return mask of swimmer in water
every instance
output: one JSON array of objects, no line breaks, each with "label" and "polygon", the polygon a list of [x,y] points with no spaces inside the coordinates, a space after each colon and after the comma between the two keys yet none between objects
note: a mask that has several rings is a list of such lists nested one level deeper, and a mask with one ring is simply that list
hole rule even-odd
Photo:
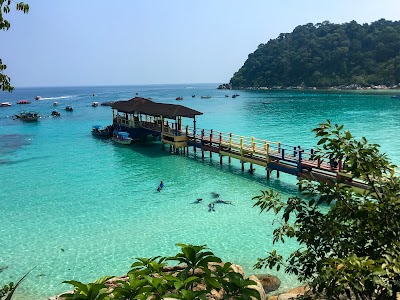
[{"label": "swimmer in water", "polygon": [[214,205],[215,206],[214,202],[210,202],[212,203],[209,203],[208,208],[209,206],[209,210],[207,211],[212,212],[210,211],[215,211]]},{"label": "swimmer in water", "polygon": [[197,200],[193,202],[193,203],[197,204],[201,202],[203,199],[201,198],[197,198],[199,199],[195,199]]},{"label": "swimmer in water", "polygon": [[216,203],[229,204],[233,205],[232,202],[233,201],[228,201],[220,199],[219,199],[214,202]]},{"label": "swimmer in water", "polygon": [[220,195],[219,194],[215,192],[211,192],[212,197],[215,198],[219,198]]},{"label": "swimmer in water", "polygon": [[157,189],[158,192],[160,192],[164,186],[163,182],[161,181]]}]

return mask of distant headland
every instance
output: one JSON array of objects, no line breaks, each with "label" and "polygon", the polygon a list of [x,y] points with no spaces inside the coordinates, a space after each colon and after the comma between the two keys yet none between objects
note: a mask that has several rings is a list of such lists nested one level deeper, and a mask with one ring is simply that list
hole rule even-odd
[{"label": "distant headland", "polygon": [[357,84],[343,85],[339,86],[323,87],[319,87],[293,86],[286,86],[256,87],[233,87],[230,83],[220,84],[217,89],[228,90],[350,90],[377,90],[375,91],[382,90],[396,90],[400,89],[400,84],[388,86],[384,85],[380,85],[362,86]]},{"label": "distant headland", "polygon": [[297,26],[292,33],[281,33],[276,39],[272,39],[265,44],[260,44],[256,50],[250,54],[242,67],[234,74],[229,83],[220,85],[219,89],[327,89],[350,90],[369,90],[400,89],[400,21],[390,21],[382,19],[370,24],[359,24],[355,21],[342,24],[334,24],[327,21],[320,23]]}]

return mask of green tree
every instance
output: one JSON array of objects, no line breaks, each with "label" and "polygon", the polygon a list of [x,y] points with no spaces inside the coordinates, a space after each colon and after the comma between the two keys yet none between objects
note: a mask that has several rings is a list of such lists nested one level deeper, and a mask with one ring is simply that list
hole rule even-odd
[{"label": "green tree", "polygon": [[[2,30],[7,31],[10,27],[10,23],[5,18],[4,20],[4,15],[10,13],[11,9],[11,0],[0,0],[0,30]],[[10,83],[10,77],[3,72],[7,69],[7,67],[2,61],[0,57],[0,88],[2,91],[6,91],[11,92],[14,88]],[[29,9],[29,5],[22,2],[20,2],[16,4],[16,9],[17,11],[21,11],[24,13],[28,13]]]},{"label": "green tree", "polygon": [[[307,181],[301,181],[303,197],[290,197],[287,201],[283,201],[279,194],[272,191],[263,193],[254,199],[261,212],[272,210],[282,221],[282,225],[274,230],[274,242],[285,242],[285,238],[295,238],[301,247],[285,259],[274,251],[270,252],[268,258],[259,259],[255,267],[284,268],[286,272],[297,275],[299,280],[308,284],[316,295],[325,295],[328,299],[337,299],[341,296],[353,296],[357,299],[395,299],[395,295],[400,289],[400,180],[385,154],[380,153],[378,145],[369,143],[364,137],[359,140],[355,139],[349,131],[344,131],[343,126],[333,125],[328,121],[313,130],[319,139],[320,149],[315,156],[327,160],[343,161],[345,175],[340,180],[322,183]],[[370,186],[366,191],[358,192],[349,188],[346,184],[349,177],[361,179]],[[329,205],[329,211],[323,214],[320,209],[320,205]]]},{"label": "green tree", "polygon": [[8,285],[4,285],[3,287],[0,287],[0,300],[11,300],[13,297],[16,290],[21,283],[28,275],[33,269],[28,272],[21,278],[19,280],[15,285],[12,281]]},{"label": "green tree", "polygon": [[400,83],[397,58],[400,48],[400,21],[387,21],[383,19],[372,23],[361,25],[354,21],[342,24],[334,24],[327,21],[315,25],[311,23],[296,27],[292,33],[281,33],[276,39],[272,39],[265,44],[260,44],[256,50],[248,56],[242,67],[234,74],[230,81],[231,85],[235,88],[243,87],[276,86],[302,86],[300,85],[323,87],[356,84],[367,86],[374,84],[394,85]]}]

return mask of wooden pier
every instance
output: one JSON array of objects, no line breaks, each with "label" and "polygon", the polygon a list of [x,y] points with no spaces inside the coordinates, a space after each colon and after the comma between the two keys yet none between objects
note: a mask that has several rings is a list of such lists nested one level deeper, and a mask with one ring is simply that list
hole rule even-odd
[{"label": "wooden pier", "polygon": [[[128,101],[117,102],[113,107],[113,124],[115,128],[129,132],[131,137],[135,139],[143,139],[150,135],[160,140],[163,148],[169,144],[170,151],[188,153],[190,147],[195,152],[200,151],[203,159],[207,152],[210,157],[214,154],[219,156],[220,165],[224,163],[222,158],[227,157],[230,164],[232,159],[237,159],[241,164],[242,172],[246,169],[244,164],[249,163],[249,170],[252,170],[254,165],[263,166],[266,170],[268,180],[274,170],[278,178],[281,172],[293,175],[299,178],[305,178],[323,182],[344,180],[345,184],[350,186],[357,190],[364,190],[368,188],[367,184],[358,179],[353,179],[351,175],[343,171],[341,162],[332,163],[316,158],[313,149],[304,149],[298,146],[292,146],[276,142],[258,139],[253,137],[241,136],[234,134],[196,128],[196,115],[201,115],[201,113],[179,105],[157,103],[141,98],[135,98]],[[193,118],[193,127],[182,125],[182,117]]]}]

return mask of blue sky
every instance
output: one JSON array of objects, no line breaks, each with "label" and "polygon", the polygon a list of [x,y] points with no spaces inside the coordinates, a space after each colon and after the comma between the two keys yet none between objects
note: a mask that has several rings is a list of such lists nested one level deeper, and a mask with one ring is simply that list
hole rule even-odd
[{"label": "blue sky", "polygon": [[11,77],[13,86],[74,86],[97,85],[129,85],[167,83],[207,83],[228,82],[234,72],[242,66],[248,55],[254,51],[258,45],[276,37],[283,32],[290,32],[298,25],[328,20],[337,24],[354,20],[360,23],[368,23],[383,18],[390,20],[400,20],[400,0],[335,0],[274,0],[204,0],[200,1],[190,0],[85,0],[81,1],[61,0],[25,0],[31,7],[28,15],[13,11],[5,17],[12,23],[9,31],[0,33],[1,48],[0,56],[8,67],[7,72]]}]

